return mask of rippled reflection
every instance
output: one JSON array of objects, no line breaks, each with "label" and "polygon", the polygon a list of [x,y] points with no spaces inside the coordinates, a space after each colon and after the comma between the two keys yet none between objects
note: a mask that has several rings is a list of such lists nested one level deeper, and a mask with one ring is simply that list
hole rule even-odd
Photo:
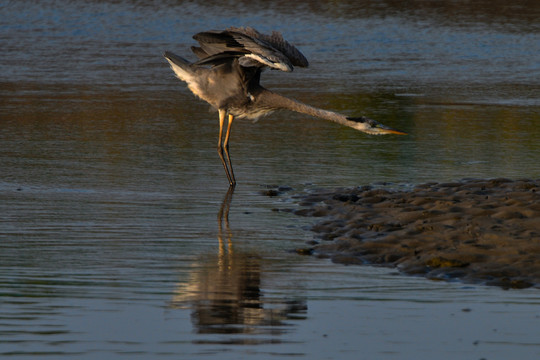
[{"label": "rippled reflection", "polygon": [[[192,310],[191,319],[198,334],[258,334],[281,335],[291,330],[291,326],[286,323],[288,319],[304,319],[307,308],[305,299],[291,299],[266,296],[262,286],[263,268],[262,257],[253,251],[245,251],[235,248],[229,222],[229,211],[234,191],[233,187],[228,189],[218,213],[218,238],[219,246],[217,254],[208,254],[192,265],[192,269],[188,282],[179,285],[172,301],[172,307],[188,308]],[[240,339],[233,342],[254,344],[269,341],[264,339]],[[277,341],[272,339],[272,344]]]}]

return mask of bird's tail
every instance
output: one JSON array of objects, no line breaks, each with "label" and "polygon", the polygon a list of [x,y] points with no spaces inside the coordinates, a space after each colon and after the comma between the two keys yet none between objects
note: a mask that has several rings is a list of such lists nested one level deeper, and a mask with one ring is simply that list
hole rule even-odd
[{"label": "bird's tail", "polygon": [[188,83],[192,80],[195,75],[195,73],[192,67],[190,62],[183,58],[169,51],[165,51],[163,55],[170,64],[171,68],[179,79]]}]

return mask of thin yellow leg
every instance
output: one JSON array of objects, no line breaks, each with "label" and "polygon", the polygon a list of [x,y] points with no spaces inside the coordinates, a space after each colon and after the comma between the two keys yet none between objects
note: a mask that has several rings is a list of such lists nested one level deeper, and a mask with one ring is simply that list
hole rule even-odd
[{"label": "thin yellow leg", "polygon": [[228,150],[228,144],[231,130],[234,117],[233,115],[229,114],[228,121],[227,131],[225,137],[224,143],[223,144],[226,150],[227,148]]},{"label": "thin yellow leg", "polygon": [[226,111],[224,110],[219,110],[219,129],[218,146],[218,150],[221,149],[222,145],[222,135],[224,122],[226,114]]},{"label": "thin yellow leg", "polygon": [[234,116],[229,114],[228,120],[228,124],[223,145],[225,153],[226,159],[230,173],[230,186],[234,187],[236,184],[235,176],[229,154],[229,140]]},{"label": "thin yellow leg", "polygon": [[[232,115],[229,115],[229,122],[227,127],[227,131],[223,142],[222,144],[223,131],[223,127],[226,114],[226,110],[219,109],[219,125],[218,150],[218,154],[220,158],[228,179],[230,186],[234,186],[236,183],[228,151],[228,141],[230,133],[232,122]],[[225,157],[223,156],[225,151]]]}]

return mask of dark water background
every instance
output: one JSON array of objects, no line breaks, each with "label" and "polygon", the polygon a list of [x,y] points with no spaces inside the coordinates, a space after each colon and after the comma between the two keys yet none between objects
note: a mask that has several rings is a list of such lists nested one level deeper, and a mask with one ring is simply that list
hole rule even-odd
[{"label": "dark water background", "polygon": [[[331,2],[195,1],[3,1],[0,6],[0,353],[3,358],[153,359],[166,358],[307,358],[311,359],[406,358],[539,358],[540,298],[537,290],[513,291],[403,277],[388,269],[347,267],[289,252],[312,238],[308,220],[272,209],[296,206],[290,196],[319,187],[354,186],[384,182],[406,185],[471,177],[539,178],[540,170],[540,6],[535,2],[479,1],[335,1]],[[226,179],[215,150],[218,119],[175,78],[160,53],[168,49],[188,57],[194,32],[251,24],[266,33],[277,28],[309,58],[311,67],[288,74],[270,71],[263,74],[263,85],[299,100],[350,115],[368,115],[411,134],[406,137],[371,137],[326,122],[283,111],[255,123],[238,121],[233,129],[231,152],[239,185],[229,200]],[[293,188],[282,196],[269,198],[261,193],[273,185]]]}]

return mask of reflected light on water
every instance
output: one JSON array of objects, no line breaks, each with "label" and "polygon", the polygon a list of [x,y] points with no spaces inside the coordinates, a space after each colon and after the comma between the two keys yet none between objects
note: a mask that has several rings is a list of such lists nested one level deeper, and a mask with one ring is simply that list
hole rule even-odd
[{"label": "reflected light on water", "polygon": [[235,249],[229,222],[229,211],[234,191],[232,186],[226,193],[218,213],[218,238],[219,246],[217,254],[206,254],[193,264],[187,282],[178,285],[171,303],[172,308],[188,308],[191,312],[191,319],[198,334],[234,334],[267,335],[271,338],[252,337],[248,338],[227,338],[223,340],[194,340],[198,343],[257,344],[288,342],[280,336],[293,330],[287,320],[304,318],[307,310],[306,300],[299,298],[284,299],[265,295],[265,289],[261,288],[261,279],[265,274],[261,264],[263,260],[257,252],[251,252]]}]

